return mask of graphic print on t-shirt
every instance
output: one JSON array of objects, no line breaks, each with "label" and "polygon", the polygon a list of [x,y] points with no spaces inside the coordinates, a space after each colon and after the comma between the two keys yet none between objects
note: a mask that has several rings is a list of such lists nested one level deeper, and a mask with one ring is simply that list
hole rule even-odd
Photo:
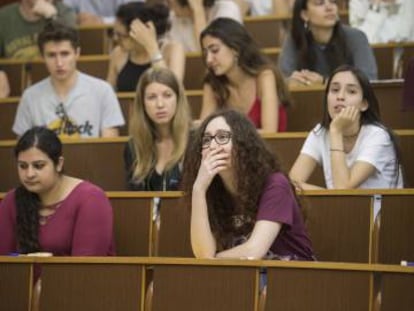
[{"label": "graphic print on t-shirt", "polygon": [[10,58],[13,58],[29,60],[40,56],[39,50],[37,46],[37,35],[30,34],[25,36],[16,38],[10,42],[7,43],[5,47],[5,55]]},{"label": "graphic print on t-shirt", "polygon": [[56,108],[55,112],[58,119],[51,121],[47,127],[52,130],[60,137],[65,137],[78,138],[83,135],[84,136],[92,136],[92,131],[93,125],[87,120],[83,125],[77,125],[75,121],[68,115],[66,111],[63,103],[59,103],[59,104]]}]

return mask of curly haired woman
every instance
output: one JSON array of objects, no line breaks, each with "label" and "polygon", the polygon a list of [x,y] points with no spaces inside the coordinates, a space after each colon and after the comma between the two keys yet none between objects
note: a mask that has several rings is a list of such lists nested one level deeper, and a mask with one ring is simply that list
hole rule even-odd
[{"label": "curly haired woman", "polygon": [[314,260],[311,243],[305,229],[300,207],[291,184],[286,176],[281,170],[278,160],[266,147],[254,126],[243,114],[230,110],[221,110],[205,119],[199,128],[186,152],[183,171],[183,185],[188,201],[192,204],[191,223],[191,244],[196,258],[267,258],[287,260]]}]

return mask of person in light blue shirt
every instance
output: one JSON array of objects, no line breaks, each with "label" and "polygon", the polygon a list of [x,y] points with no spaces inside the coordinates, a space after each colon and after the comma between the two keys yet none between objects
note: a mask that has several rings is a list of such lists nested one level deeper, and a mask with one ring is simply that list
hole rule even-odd
[{"label": "person in light blue shirt", "polygon": [[73,8],[77,13],[78,18],[78,22],[80,25],[95,24],[103,24],[101,23],[112,24],[115,20],[115,14],[119,6],[126,3],[131,2],[145,2],[145,0],[63,0],[64,4]]}]

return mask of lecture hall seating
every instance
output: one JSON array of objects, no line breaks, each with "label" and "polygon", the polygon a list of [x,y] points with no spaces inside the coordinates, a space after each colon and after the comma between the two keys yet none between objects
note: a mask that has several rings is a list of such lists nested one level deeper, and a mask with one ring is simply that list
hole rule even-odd
[{"label": "lecture hall seating", "polygon": [[[0,64],[12,78],[11,79],[12,96],[20,96],[25,87],[38,81],[46,77],[47,73],[46,69],[41,59],[37,59],[27,63],[21,61],[1,59]],[[414,42],[408,43],[398,43],[378,44],[372,45],[378,65],[379,79],[390,79],[394,78],[393,57],[394,59],[395,48],[400,47],[404,49],[403,58],[403,71],[408,59],[414,55]],[[187,90],[201,90],[206,70],[200,53],[187,53],[185,70],[184,85]],[[103,79],[106,79],[109,61],[109,54],[99,54],[93,55],[83,54],[78,61],[78,68],[84,72]],[[281,50],[280,46],[272,46],[263,48],[264,53],[275,63]]]},{"label": "lecture hall seating", "polygon": [[[292,107],[288,108],[288,132],[309,131],[319,122],[322,114],[322,106],[324,89],[321,85],[307,88],[299,87],[291,88],[293,103]],[[394,129],[414,129],[414,110],[404,110],[401,105],[402,99],[402,92],[403,82],[400,80],[384,81],[372,83],[379,102],[382,119],[387,126]],[[20,97],[10,97],[5,99],[0,99],[0,140],[14,139],[15,135],[11,130]],[[117,93],[117,94],[126,123],[126,125],[120,128],[120,133],[122,137],[128,134],[129,117],[131,114],[131,106],[134,100],[135,92]],[[191,90],[186,91],[193,119],[198,119],[201,111],[202,95],[202,90]]]},{"label": "lecture hall seating", "polygon": [[[68,174],[92,181],[107,191],[121,191],[126,189],[126,179],[123,160],[123,150],[129,137],[120,137],[116,138],[64,139],[63,153],[65,157],[65,170]],[[299,153],[302,145],[307,135],[307,132],[297,132],[293,133],[262,134],[266,142],[271,150],[279,155],[283,167],[288,171]],[[0,191],[5,192],[12,188],[18,183],[17,179],[16,166],[13,153],[13,148],[16,141],[0,141],[0,170],[2,174],[0,181]],[[402,149],[403,160],[406,182],[406,187],[414,187],[414,162],[410,160],[409,156],[414,154],[414,135],[413,130],[403,130],[395,132],[399,138]],[[312,182],[320,185],[324,184],[321,172],[317,170],[310,180]]]},{"label": "lecture hall seating", "polygon": [[[411,238],[413,231],[411,221],[414,216],[414,189],[379,190],[360,189],[348,190],[329,190],[307,191],[298,193],[304,210],[305,220],[317,259],[321,261],[365,263],[399,264],[401,260],[412,260],[414,256],[414,251],[411,245]],[[130,256],[193,257],[190,240],[190,209],[183,201],[182,192],[107,192],[114,211],[114,234],[118,256]],[[159,225],[155,225],[153,217],[153,210],[154,198],[160,198],[161,204],[160,208]],[[381,201],[374,199],[379,195],[383,197]],[[4,197],[4,193],[0,193],[0,199]],[[375,225],[378,220],[380,225]]]},{"label": "lecture hall seating", "polygon": [[[414,285],[414,268],[386,265],[304,262],[219,260],[135,257],[131,258],[111,257],[80,258],[58,257],[42,258],[0,257],[0,266],[13,265],[26,265],[30,268],[36,263],[42,265],[42,292],[40,298],[41,311],[58,310],[64,311],[83,310],[144,310],[145,284],[148,278],[146,272],[148,267],[152,267],[154,271],[153,311],[176,310],[198,310],[202,311],[219,310],[235,310],[258,311],[259,295],[259,269],[265,267],[268,275],[265,310],[278,310],[307,311],[326,310],[351,311],[356,310],[371,311],[375,292],[373,284],[374,274],[381,284],[382,311],[395,310],[409,311],[414,307],[414,297],[411,292]],[[30,299],[23,296],[31,277],[26,273],[17,283],[24,284],[18,289],[24,301]],[[5,301],[9,303],[1,305],[8,310],[15,310],[16,301]],[[5,288],[4,295],[13,295],[12,288]],[[0,271],[3,280],[5,268]]]}]

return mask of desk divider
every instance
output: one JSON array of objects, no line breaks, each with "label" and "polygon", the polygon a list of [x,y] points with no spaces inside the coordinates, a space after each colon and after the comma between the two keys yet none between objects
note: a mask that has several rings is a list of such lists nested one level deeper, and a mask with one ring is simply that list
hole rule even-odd
[{"label": "desk divider", "polygon": [[[383,310],[412,310],[414,306],[412,291],[414,280],[414,268],[391,265],[339,263],[250,260],[218,260],[150,257],[37,257],[0,257],[0,267],[6,268],[10,265],[25,265],[31,267],[35,264],[42,265],[42,292],[40,298],[40,311],[59,310],[67,311],[80,310],[143,310],[144,287],[147,267],[154,267],[154,298],[152,310],[209,310],[258,310],[259,294],[259,271],[264,267],[267,271],[267,293],[265,297],[265,310],[330,310],[349,311],[354,310],[371,311],[375,292],[373,284],[374,275],[380,276]],[[27,276],[19,280],[25,285],[32,281]],[[6,286],[4,294],[13,294],[12,288]],[[8,270],[0,268],[0,281]],[[26,310],[12,308],[6,310]]]}]

